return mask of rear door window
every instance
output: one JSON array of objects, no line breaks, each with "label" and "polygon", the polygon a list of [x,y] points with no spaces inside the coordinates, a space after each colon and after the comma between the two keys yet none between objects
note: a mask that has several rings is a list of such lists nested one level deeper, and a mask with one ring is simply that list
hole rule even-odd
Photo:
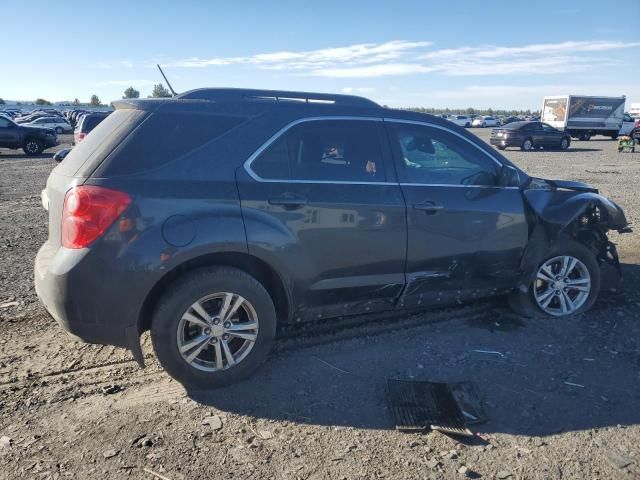
[{"label": "rear door window", "polygon": [[304,122],[293,127],[273,143],[252,162],[251,169],[263,179],[274,180],[353,182],[377,182],[386,180],[379,134],[377,122],[354,120],[321,120]]}]

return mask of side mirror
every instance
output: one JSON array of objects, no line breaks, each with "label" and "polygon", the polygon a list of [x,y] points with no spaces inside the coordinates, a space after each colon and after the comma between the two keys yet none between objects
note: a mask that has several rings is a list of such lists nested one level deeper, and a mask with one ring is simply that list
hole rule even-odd
[{"label": "side mirror", "polygon": [[518,170],[512,166],[508,165],[503,165],[500,171],[498,185],[505,187],[510,187],[519,186],[521,182]]},{"label": "side mirror", "polygon": [[53,156],[53,159],[58,162],[61,162],[68,154],[71,150],[72,149],[63,149],[59,151]]}]

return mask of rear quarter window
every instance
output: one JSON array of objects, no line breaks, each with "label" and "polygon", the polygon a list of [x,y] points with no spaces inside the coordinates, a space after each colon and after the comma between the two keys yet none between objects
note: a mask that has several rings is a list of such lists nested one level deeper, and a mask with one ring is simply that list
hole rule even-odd
[{"label": "rear quarter window", "polygon": [[137,110],[118,110],[110,115],[77,145],[70,152],[56,168],[56,172],[68,176],[88,176],[106,157],[147,114],[146,112]]},{"label": "rear quarter window", "polygon": [[211,114],[153,113],[146,118],[126,139],[113,153],[101,170],[105,176],[127,175],[153,169],[180,158],[228,132],[246,120],[246,118]]}]

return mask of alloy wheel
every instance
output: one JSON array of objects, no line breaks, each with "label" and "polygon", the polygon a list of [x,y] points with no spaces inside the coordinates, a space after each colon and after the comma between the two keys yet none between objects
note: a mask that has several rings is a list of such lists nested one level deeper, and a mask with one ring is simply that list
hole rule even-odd
[{"label": "alloy wheel", "polygon": [[194,303],[184,312],[178,325],[177,334],[177,347],[183,359],[191,366],[200,370],[209,372],[226,370],[240,363],[252,350],[258,337],[259,324],[256,311],[249,301],[239,295],[228,292],[222,292],[205,296]]},{"label": "alloy wheel", "polygon": [[535,299],[539,307],[546,313],[553,316],[566,316],[574,313],[582,307],[588,298],[591,290],[591,279],[588,269],[582,261],[572,256],[565,255],[552,258],[543,263],[538,270],[533,291]]},{"label": "alloy wheel", "polygon": [[526,139],[523,143],[523,149],[527,151],[531,150],[533,147],[533,143],[530,139]]},{"label": "alloy wheel", "polygon": [[27,143],[26,147],[30,154],[31,153],[36,153],[38,150],[38,145],[36,142],[32,141],[31,141]]}]

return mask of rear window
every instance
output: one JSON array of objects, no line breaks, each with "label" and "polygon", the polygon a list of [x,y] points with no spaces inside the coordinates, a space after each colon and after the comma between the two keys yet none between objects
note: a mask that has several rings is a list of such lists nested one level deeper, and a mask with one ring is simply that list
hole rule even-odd
[{"label": "rear window", "polygon": [[106,118],[106,116],[98,115],[91,115],[86,117],[85,118],[83,124],[81,128],[81,131],[88,133],[91,131],[100,123]]},{"label": "rear window", "polygon": [[144,120],[140,126],[134,130],[109,158],[108,163],[100,172],[107,176],[122,175],[140,172],[158,167],[183,156],[211,141],[223,135],[247,119],[246,118],[220,115],[169,113],[154,113]]}]

